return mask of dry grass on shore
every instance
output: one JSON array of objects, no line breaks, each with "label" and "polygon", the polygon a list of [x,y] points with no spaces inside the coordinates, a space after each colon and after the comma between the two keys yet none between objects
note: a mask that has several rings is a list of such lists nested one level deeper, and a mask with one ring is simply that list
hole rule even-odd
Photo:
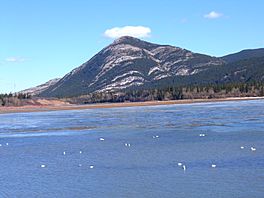
[{"label": "dry grass on shore", "polygon": [[0,114],[7,113],[13,113],[34,112],[49,111],[70,110],[92,109],[103,108],[110,108],[127,107],[148,106],[164,105],[179,104],[188,104],[195,103],[214,102],[232,101],[249,100],[255,100],[264,99],[264,97],[234,97],[236,98],[232,98],[210,99],[205,99],[181,100],[159,101],[135,102],[113,103],[87,104],[89,105],[75,105],[69,104],[56,100],[47,100],[39,101],[41,105],[31,105],[16,107],[0,107]]}]

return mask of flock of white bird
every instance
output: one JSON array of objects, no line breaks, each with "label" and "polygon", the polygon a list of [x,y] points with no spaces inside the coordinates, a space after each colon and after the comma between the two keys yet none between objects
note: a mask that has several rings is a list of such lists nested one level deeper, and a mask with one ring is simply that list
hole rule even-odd
[{"label": "flock of white bird", "polygon": [[[10,143],[5,143],[6,146],[10,145],[8,144]],[[4,146],[2,145],[4,144],[0,144],[0,147]]]},{"label": "flock of white bird", "polygon": [[[178,162],[177,165],[182,168],[184,172],[188,169],[187,168],[186,164],[183,164],[183,162]],[[127,147],[131,147],[131,144],[129,143],[124,143],[124,146]],[[256,148],[252,146],[251,145],[250,150],[254,152],[255,150],[256,152]],[[203,133],[202,133],[198,135],[200,136],[198,137],[204,137],[207,135]],[[40,166],[41,168],[45,168],[48,167],[44,164],[41,164]],[[218,166],[215,164],[211,164],[211,168],[215,168]],[[157,135],[151,137],[154,139],[159,138],[159,136]],[[98,139],[101,141],[105,141],[105,139],[101,137]],[[89,168],[92,169],[94,168],[94,165],[90,165]],[[246,148],[245,146],[241,146],[240,149],[242,149],[242,150]],[[66,151],[63,151],[62,155],[66,155]],[[79,152],[79,154],[82,154],[83,153],[81,149]],[[77,165],[80,167],[82,167],[82,164]],[[6,147],[7,146],[10,144],[6,143]],[[2,145],[3,144],[0,144],[0,148]]]}]

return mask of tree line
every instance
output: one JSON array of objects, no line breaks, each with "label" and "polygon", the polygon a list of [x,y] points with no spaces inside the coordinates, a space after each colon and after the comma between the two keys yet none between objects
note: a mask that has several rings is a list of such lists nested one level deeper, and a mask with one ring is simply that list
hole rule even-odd
[{"label": "tree line", "polygon": [[[107,103],[122,102],[132,102],[157,101],[175,100],[192,99],[208,99],[217,98],[240,97],[251,97],[264,96],[264,82],[251,82],[249,83],[239,83],[217,84],[198,85],[180,86],[166,86],[158,88],[148,89],[142,89],[132,90],[113,92],[96,92],[85,95],[69,98],[59,98],[65,101],[75,104]],[[34,101],[30,94],[24,93],[18,93],[14,94],[11,93],[7,94],[0,94],[0,106],[20,106],[30,104]]]},{"label": "tree line", "polygon": [[200,85],[180,86],[170,86],[162,88],[148,89],[136,90],[132,90],[124,92],[96,92],[89,94],[81,96],[68,99],[69,102],[80,104],[98,103],[113,102],[136,102],[151,101],[155,100],[160,101],[172,100],[193,99],[207,99],[216,98],[239,97],[251,97],[264,96],[264,83],[254,82],[249,83],[239,83],[217,84]]},{"label": "tree line", "polygon": [[26,100],[31,98],[31,95],[26,93],[18,93],[12,94],[14,93],[11,93],[7,94],[0,94],[0,106],[20,106],[24,104]]}]

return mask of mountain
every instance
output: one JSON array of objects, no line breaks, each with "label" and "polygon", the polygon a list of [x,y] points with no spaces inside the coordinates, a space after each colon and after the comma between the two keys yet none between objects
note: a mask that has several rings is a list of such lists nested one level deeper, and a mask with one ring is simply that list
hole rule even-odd
[{"label": "mountain", "polygon": [[126,36],[118,39],[102,50],[88,61],[70,72],[57,82],[53,84],[39,94],[40,96],[49,97],[69,97],[87,94],[93,92],[116,91],[130,89],[135,89],[144,86],[151,87],[152,84],[156,84],[162,80],[174,77],[194,76],[216,65],[222,65],[225,63],[223,59],[209,56],[204,54],[194,53],[188,50],[168,45],[160,45],[147,42],[131,37]]},{"label": "mountain", "polygon": [[57,83],[60,79],[61,78],[57,78],[50,80],[47,82],[38,86],[27,89],[19,92],[20,93],[24,94],[25,93],[30,94],[32,96],[38,95],[49,88],[51,86],[52,86]]},{"label": "mountain", "polygon": [[229,63],[224,65],[220,67],[214,67],[210,68],[211,69],[207,71],[202,75],[210,76],[209,79],[214,79],[214,82],[221,83],[219,84],[230,83],[238,83],[259,82],[264,82],[264,56],[251,58],[250,59],[250,55],[249,58],[245,58],[241,60],[234,62]]},{"label": "mountain", "polygon": [[192,52],[188,50],[168,45],[161,45],[147,42],[131,37],[126,36],[118,39],[108,46],[103,49],[97,54],[89,60],[66,75],[61,79],[52,80],[42,85],[22,91],[42,97],[70,97],[84,95],[97,92],[99,93],[107,92],[126,91],[159,88],[171,86],[209,85],[215,85],[231,83],[264,82],[264,49],[247,50],[221,57],[214,57],[202,54]]},{"label": "mountain", "polygon": [[222,57],[222,59],[226,61],[228,63],[232,63],[238,61],[240,61],[246,59],[255,58],[264,57],[264,48],[261,48],[257,49],[251,49],[243,50],[237,53],[232,54]]}]

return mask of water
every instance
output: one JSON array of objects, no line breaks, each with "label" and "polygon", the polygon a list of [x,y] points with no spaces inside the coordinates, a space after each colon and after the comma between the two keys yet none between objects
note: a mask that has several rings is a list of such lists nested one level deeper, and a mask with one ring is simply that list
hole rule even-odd
[{"label": "water", "polygon": [[[0,168],[0,197],[98,197],[102,198],[117,197],[144,197],[148,198],[171,197],[236,198],[264,198],[264,100],[254,101],[227,102],[215,103],[175,105],[147,107],[115,108],[111,109],[96,109],[72,111],[42,112],[0,115]],[[186,167],[185,172],[177,163],[182,162]],[[257,149],[253,153],[250,149],[251,145]],[[211,168],[212,164],[216,164],[216,168]],[[206,134],[200,138],[199,134]],[[105,141],[100,141],[101,137]]]}]

